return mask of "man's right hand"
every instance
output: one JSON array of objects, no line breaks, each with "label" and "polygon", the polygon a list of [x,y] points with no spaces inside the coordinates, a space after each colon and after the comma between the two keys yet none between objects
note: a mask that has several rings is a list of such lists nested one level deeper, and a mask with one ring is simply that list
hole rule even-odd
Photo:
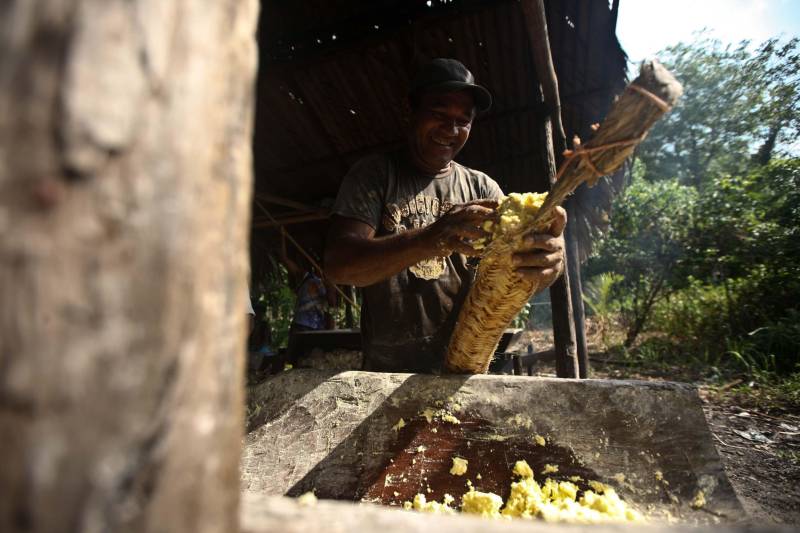
[{"label": "man's right hand", "polygon": [[474,240],[492,235],[483,229],[484,222],[495,219],[495,211],[498,206],[498,200],[483,199],[455,205],[435,222],[428,227],[431,245],[435,256],[445,257],[455,252],[468,256],[480,255],[480,251],[476,249],[469,243]]}]

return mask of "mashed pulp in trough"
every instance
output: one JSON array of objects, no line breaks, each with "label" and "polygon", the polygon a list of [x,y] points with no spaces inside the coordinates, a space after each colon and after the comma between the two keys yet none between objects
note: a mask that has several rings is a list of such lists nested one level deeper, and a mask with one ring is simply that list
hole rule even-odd
[{"label": "mashed pulp in trough", "polygon": [[[541,484],[535,481],[533,471],[525,460],[516,462],[512,472],[520,479],[512,483],[509,498],[505,503],[498,494],[478,491],[471,487],[469,491],[462,495],[461,512],[491,518],[539,518],[549,521],[559,521],[583,523],[622,522],[643,522],[643,517],[618,496],[614,489],[602,483],[595,481],[589,483],[592,490],[585,490],[579,495],[579,487],[570,481],[558,481],[548,477]],[[446,495],[443,502],[427,501],[424,495],[418,493],[412,502],[405,502],[403,507],[419,511],[450,514],[457,511],[450,505],[455,501],[452,496]]]}]

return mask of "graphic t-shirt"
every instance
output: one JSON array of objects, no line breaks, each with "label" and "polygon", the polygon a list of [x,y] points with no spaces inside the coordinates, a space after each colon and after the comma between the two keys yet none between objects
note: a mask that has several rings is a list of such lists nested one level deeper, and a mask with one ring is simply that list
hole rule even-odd
[{"label": "graphic t-shirt", "polygon": [[[383,371],[438,372],[443,364],[446,350],[460,308],[474,279],[474,268],[463,255],[455,253],[447,257],[437,257],[422,261],[385,280],[364,288],[361,322],[365,369]],[[449,172],[434,176],[425,176],[406,162],[401,152],[366,157],[357,162],[344,179],[333,209],[334,214],[359,220],[374,228],[377,236],[384,236],[430,225],[455,205],[479,199],[498,199],[503,196],[500,186],[485,174],[453,162]]]}]

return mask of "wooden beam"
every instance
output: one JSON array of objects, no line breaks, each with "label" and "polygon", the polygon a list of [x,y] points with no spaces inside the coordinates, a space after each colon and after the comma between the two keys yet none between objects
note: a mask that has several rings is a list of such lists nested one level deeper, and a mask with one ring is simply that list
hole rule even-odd
[{"label": "wooden beam", "polygon": [[251,228],[256,229],[273,228],[288,225],[327,219],[330,217],[330,212],[326,211],[316,211],[318,212],[296,215],[292,215],[284,217],[271,219],[266,218],[254,219]]},{"label": "wooden beam", "polygon": [[[549,114],[541,131],[543,138],[542,147],[547,175],[552,187],[555,179],[557,164],[567,146],[561,119],[557,79],[551,53],[547,29],[546,16],[543,0],[521,0],[521,6],[526,25],[530,48],[541,87],[541,93]],[[567,267],[563,274],[550,288],[550,292],[556,359],[556,373],[558,377],[579,377],[579,370],[576,349],[575,330],[569,284],[569,273]]]},{"label": "wooden beam", "polygon": [[264,201],[264,202],[291,208],[301,211],[319,211],[319,209],[297,201],[266,193],[257,192],[253,195],[258,199]]}]

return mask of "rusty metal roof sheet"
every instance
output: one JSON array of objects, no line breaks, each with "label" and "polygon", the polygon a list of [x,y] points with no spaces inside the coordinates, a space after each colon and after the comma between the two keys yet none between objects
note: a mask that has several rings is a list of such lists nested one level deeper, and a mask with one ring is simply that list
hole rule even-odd
[{"label": "rusty metal roof sheet", "polygon": [[[405,136],[403,122],[406,88],[416,64],[433,57],[453,57],[462,61],[493,94],[494,106],[486,116],[479,117],[458,160],[493,176],[506,191],[543,190],[547,185],[537,169],[541,168],[535,148],[536,123],[545,117],[520,6],[516,0],[296,0],[263,0],[259,36],[261,59],[258,84],[254,147],[256,190],[317,205],[330,201],[349,167],[363,155],[401,145]],[[588,137],[590,124],[602,120],[614,96],[625,84],[626,57],[615,36],[617,0],[553,0],[546,2],[549,35],[561,93],[563,121],[569,138],[574,134]],[[597,191],[592,202],[600,202]]]}]

